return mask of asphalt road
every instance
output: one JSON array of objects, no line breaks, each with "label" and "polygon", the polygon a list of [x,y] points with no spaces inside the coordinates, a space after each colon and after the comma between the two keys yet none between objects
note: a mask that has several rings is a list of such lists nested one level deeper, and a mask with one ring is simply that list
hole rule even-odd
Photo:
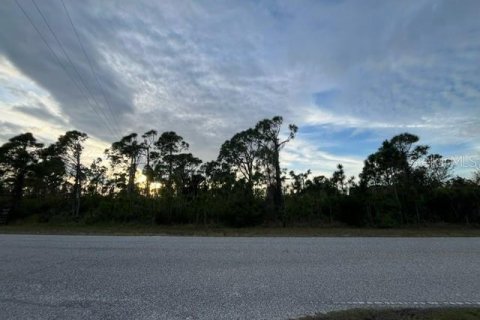
[{"label": "asphalt road", "polygon": [[466,305],[480,307],[480,238],[245,238],[68,236],[0,235],[0,319],[284,319],[317,312],[361,306],[383,307],[389,305],[407,306]]}]

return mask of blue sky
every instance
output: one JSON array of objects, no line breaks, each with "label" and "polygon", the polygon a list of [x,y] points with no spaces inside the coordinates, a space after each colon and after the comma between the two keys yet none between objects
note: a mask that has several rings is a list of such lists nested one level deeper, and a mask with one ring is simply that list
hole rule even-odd
[{"label": "blue sky", "polygon": [[[363,160],[386,139],[405,131],[421,136],[421,142],[432,146],[432,151],[454,158],[480,159],[480,2],[475,0],[449,1],[144,1],[64,1],[79,36],[77,40],[61,0],[43,1],[35,0],[40,12],[31,0],[5,0],[0,10],[0,143],[21,131],[31,131],[44,142],[52,141],[63,132],[73,128],[87,132],[91,136],[86,157],[98,156],[108,143],[127,133],[174,130],[190,142],[192,151],[205,161],[216,158],[220,144],[238,131],[252,126],[262,118],[282,115],[287,123],[296,123],[300,129],[296,140],[287,146],[282,156],[283,165],[296,170],[312,169],[313,173],[330,174],[338,163],[343,163],[348,174],[355,175],[361,170]],[[57,56],[57,60],[19,7],[25,11]],[[458,165],[456,172],[467,177],[473,168]]]}]

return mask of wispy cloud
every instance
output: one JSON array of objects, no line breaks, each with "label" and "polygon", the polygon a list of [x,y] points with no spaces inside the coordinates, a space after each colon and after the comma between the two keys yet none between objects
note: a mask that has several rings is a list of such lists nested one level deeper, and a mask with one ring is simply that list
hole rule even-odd
[{"label": "wispy cloud", "polygon": [[[308,166],[320,172],[330,171],[338,161],[352,167],[352,175],[358,172],[363,158],[376,149],[382,140],[405,130],[419,134],[424,142],[439,145],[439,151],[449,152],[453,145],[462,146],[457,152],[478,153],[480,120],[480,24],[478,20],[480,2],[467,0],[460,3],[427,0],[394,2],[376,1],[255,2],[237,1],[171,1],[65,2],[94,70],[92,71],[60,2],[36,2],[69,56],[70,63],[31,1],[18,1],[66,67],[66,73],[14,1],[7,1],[0,12],[0,103],[4,128],[8,124],[53,139],[65,128],[75,128],[87,132],[105,145],[122,134],[150,130],[175,130],[191,143],[193,152],[205,160],[215,158],[220,144],[237,131],[254,125],[257,120],[279,114],[307,130],[300,130],[298,140],[285,150],[284,164],[300,169]],[[78,85],[74,85],[71,78],[77,79]]]}]

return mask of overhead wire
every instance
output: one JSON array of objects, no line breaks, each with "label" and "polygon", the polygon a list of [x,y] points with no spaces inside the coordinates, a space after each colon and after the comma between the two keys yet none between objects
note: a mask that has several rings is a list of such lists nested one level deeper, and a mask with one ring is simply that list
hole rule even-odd
[{"label": "overhead wire", "polygon": [[119,123],[117,118],[114,112],[109,99],[108,99],[104,89],[93,67],[92,61],[87,53],[79,35],[77,31],[77,29],[75,25],[67,7],[65,4],[64,0],[61,0],[62,5],[74,32],[77,40],[88,63],[91,71],[99,87],[105,101],[117,127],[119,127]]},{"label": "overhead wire", "polygon": [[[50,45],[48,41],[29,15],[24,8],[18,1],[19,0],[14,0],[17,6],[21,11],[35,30],[41,39],[48,49],[50,53],[58,64],[65,72],[69,78],[76,87],[80,93],[88,103],[90,108],[97,114],[98,120],[102,119],[100,114],[92,105],[89,99],[85,94],[82,89],[74,78],[70,73],[55,51]],[[114,136],[115,134],[107,122],[107,128]]]},{"label": "overhead wire", "polygon": [[109,126],[114,129],[116,135],[120,136],[118,129],[117,127],[116,129],[106,115],[105,112],[95,97],[90,90],[77,68],[76,68],[69,55],[54,31],[51,27],[46,18],[38,6],[35,0],[31,0],[35,7],[38,12],[41,16],[48,29],[53,36],[65,56],[72,67],[72,68],[78,77],[85,88],[87,92],[91,97],[94,102],[98,107]]}]

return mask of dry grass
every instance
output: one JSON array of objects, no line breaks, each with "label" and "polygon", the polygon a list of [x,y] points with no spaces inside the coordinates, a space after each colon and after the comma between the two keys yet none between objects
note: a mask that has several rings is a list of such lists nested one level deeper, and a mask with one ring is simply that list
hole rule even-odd
[{"label": "dry grass", "polygon": [[309,236],[318,237],[347,237],[351,236],[368,237],[435,237],[439,236],[452,237],[480,237],[480,227],[469,227],[454,225],[449,225],[399,228],[389,229],[367,228],[329,227],[289,227],[285,228],[277,227],[228,228],[224,227],[209,227],[190,225],[166,226],[131,224],[104,224],[88,225],[79,223],[57,224],[50,224],[24,221],[9,225],[0,226],[0,233],[19,234],[76,234],[81,235],[85,234],[100,235],[169,235],[192,236],[243,236],[247,237],[260,236],[290,236],[305,237]]},{"label": "dry grass", "polygon": [[433,308],[431,309],[400,309],[378,310],[356,309],[344,311],[333,312],[325,314],[321,314],[314,316],[304,317],[297,320],[476,320],[480,319],[480,308]]}]

